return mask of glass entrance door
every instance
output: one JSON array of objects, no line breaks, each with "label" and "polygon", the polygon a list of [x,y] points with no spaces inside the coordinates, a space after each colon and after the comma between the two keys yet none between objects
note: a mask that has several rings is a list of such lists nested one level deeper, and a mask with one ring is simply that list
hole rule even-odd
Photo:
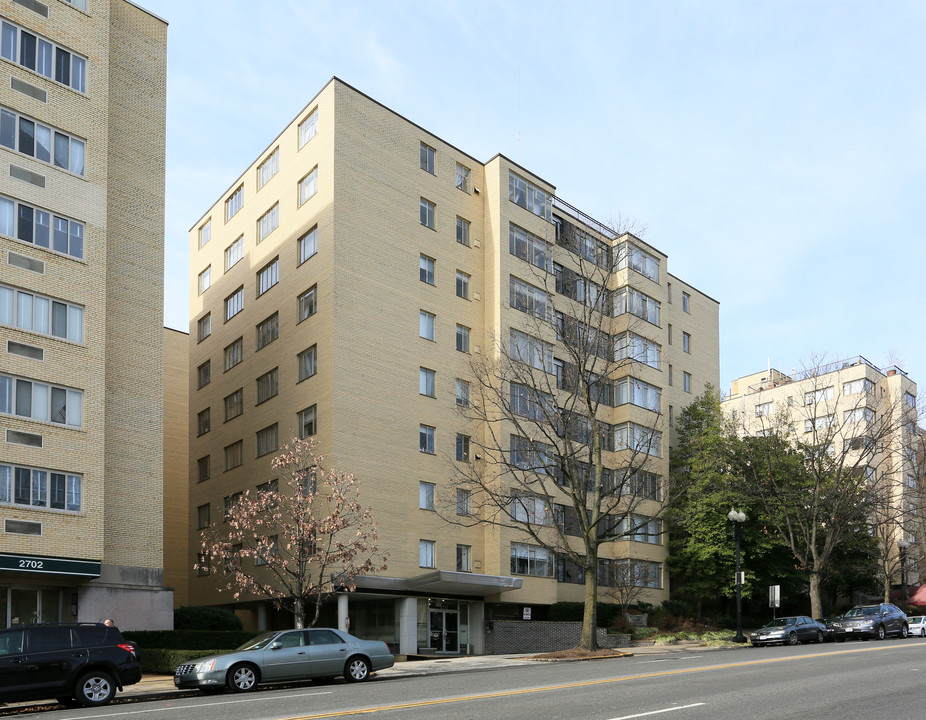
[{"label": "glass entrance door", "polygon": [[435,648],[438,652],[459,653],[459,610],[457,601],[430,600],[429,605],[429,646]]}]

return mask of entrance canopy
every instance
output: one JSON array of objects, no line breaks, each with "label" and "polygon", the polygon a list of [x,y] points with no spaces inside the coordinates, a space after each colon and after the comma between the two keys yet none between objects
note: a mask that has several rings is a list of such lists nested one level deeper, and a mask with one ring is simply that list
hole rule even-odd
[{"label": "entrance canopy", "polygon": [[392,578],[372,576],[361,576],[354,579],[358,590],[372,591],[413,592],[431,594],[462,595],[466,596],[483,597],[521,588],[523,580],[519,578],[440,570],[436,570],[412,578]]}]

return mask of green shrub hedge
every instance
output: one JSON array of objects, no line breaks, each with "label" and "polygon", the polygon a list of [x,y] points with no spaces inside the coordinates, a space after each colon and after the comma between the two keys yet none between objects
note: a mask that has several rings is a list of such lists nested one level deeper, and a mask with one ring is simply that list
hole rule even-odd
[{"label": "green shrub hedge", "polygon": [[178,666],[194,659],[217,653],[222,651],[187,650],[154,648],[141,650],[141,662],[143,673],[150,674],[166,674],[173,675]]},{"label": "green shrub hedge", "polygon": [[199,607],[186,606],[178,608],[174,611],[174,628],[178,630],[210,630],[241,631],[243,626],[240,618],[227,608],[217,608],[205,606]]},{"label": "green shrub hedge", "polygon": [[255,636],[257,633],[246,631],[187,630],[166,630],[162,631],[126,631],[122,633],[126,639],[135,642],[140,646],[143,656],[150,650],[155,649],[200,651],[229,650],[235,649]]}]

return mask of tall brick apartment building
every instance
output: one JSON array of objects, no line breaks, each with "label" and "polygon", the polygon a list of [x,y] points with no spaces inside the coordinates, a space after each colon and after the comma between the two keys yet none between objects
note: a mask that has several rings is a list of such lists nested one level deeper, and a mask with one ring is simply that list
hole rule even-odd
[{"label": "tall brick apartment building", "polygon": [[172,627],[172,593],[164,588],[162,553],[162,326],[166,72],[166,22],[125,0],[4,0],[0,14],[0,377],[0,626],[29,622],[93,621],[112,616],[123,629]]},{"label": "tall brick apartment building", "polygon": [[[551,275],[571,251],[556,241],[564,227],[586,238],[591,249],[629,243],[634,261],[621,271],[629,309],[642,329],[632,343],[646,350],[633,370],[638,398],[607,409],[609,423],[659,425],[653,463],[660,478],[667,476],[672,416],[719,375],[718,303],[668,272],[668,256],[635,237],[615,234],[555,196],[554,186],[500,154],[483,163],[337,79],[332,79],[192,227],[190,357],[191,553],[199,547],[199,530],[223,521],[223,507],[242,492],[273,480],[269,464],[275,450],[293,435],[315,435],[329,464],[360,477],[361,501],[373,508],[382,547],[390,553],[388,572],[360,579],[357,593],[339,596],[336,622],[367,638],[379,637],[406,653],[425,647],[447,652],[483,652],[485,619],[523,617],[525,608],[584,598],[582,585],[565,577],[553,560],[508,532],[446,524],[433,509],[434,498],[449,493],[453,463],[482,461],[461,453],[459,435],[476,436],[486,428],[466,426],[459,412],[471,357],[496,353],[512,332],[529,328],[520,299],[543,292],[533,279],[539,262]],[[608,550],[646,563],[654,574],[643,598],[658,603],[668,594],[665,536],[658,533]],[[231,596],[216,591],[222,580],[219,572],[190,578],[191,604],[231,604]],[[257,599],[234,606],[255,627],[289,623]]]}]

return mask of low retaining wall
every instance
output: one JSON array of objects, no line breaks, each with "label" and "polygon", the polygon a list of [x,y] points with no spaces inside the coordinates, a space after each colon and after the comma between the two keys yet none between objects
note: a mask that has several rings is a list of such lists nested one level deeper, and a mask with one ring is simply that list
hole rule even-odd
[{"label": "low retaining wall", "polygon": [[[485,623],[485,655],[499,654],[538,653],[569,649],[580,645],[582,622],[522,621],[509,621],[493,621]],[[597,641],[600,648],[625,648],[631,646],[631,635],[609,634],[602,628],[597,628]]]}]

